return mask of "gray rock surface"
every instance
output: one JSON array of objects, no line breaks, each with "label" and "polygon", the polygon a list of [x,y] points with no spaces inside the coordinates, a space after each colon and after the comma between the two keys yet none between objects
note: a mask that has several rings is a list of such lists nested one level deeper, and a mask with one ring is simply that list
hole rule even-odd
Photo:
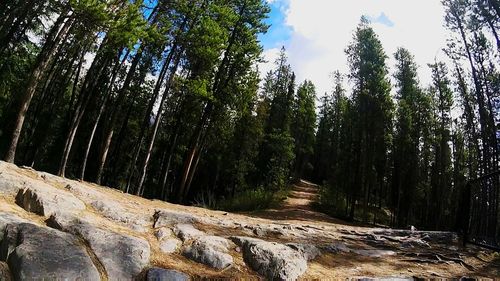
[{"label": "gray rock surface", "polygon": [[191,240],[198,237],[205,235],[205,233],[195,228],[192,224],[186,224],[182,223],[184,224],[178,224],[174,227],[173,231],[177,237],[183,241]]},{"label": "gray rock surface", "polygon": [[173,232],[170,228],[164,227],[162,227],[154,231],[155,237],[159,240],[157,241],[162,241],[163,239],[172,237],[173,236]]},{"label": "gray rock surface", "polygon": [[169,238],[171,239],[166,239],[161,241],[160,244],[160,250],[165,253],[168,254],[170,254],[176,252],[179,247],[180,247],[182,243],[180,240],[173,238]]},{"label": "gray rock surface", "polygon": [[308,261],[315,259],[317,256],[321,255],[321,251],[315,246],[311,244],[290,243],[289,243],[286,245],[293,249],[297,251]]},{"label": "gray rock surface", "polygon": [[100,213],[105,217],[112,220],[122,224],[131,229],[135,231],[141,232],[145,232],[151,223],[148,219],[151,216],[141,216],[134,214],[123,208],[119,202],[108,200],[104,200],[100,199],[91,202],[92,207],[93,207]]},{"label": "gray rock surface", "polygon": [[153,268],[148,270],[147,277],[147,281],[186,281],[190,280],[189,276],[185,274],[175,270],[157,268]]},{"label": "gray rock surface", "polygon": [[35,213],[47,217],[59,210],[63,210],[67,213],[78,213],[86,208],[84,203],[69,192],[63,190],[59,190],[40,182],[36,187],[24,188],[19,190],[16,196],[16,203],[27,211]]},{"label": "gray rock surface", "polygon": [[90,222],[77,219],[68,219],[67,217],[55,215],[51,217],[52,225],[58,225],[63,230],[74,234],[84,239],[95,254],[104,268],[110,280],[128,280],[136,278],[149,263],[150,259],[150,246],[147,241],[133,236],[102,229],[91,224]]},{"label": "gray rock surface", "polygon": [[25,180],[20,180],[18,176],[8,173],[7,172],[2,170],[3,164],[5,163],[1,163],[0,166],[0,194],[1,194],[9,196],[15,196],[18,192],[19,190],[28,186],[29,186],[29,183]]},{"label": "gray rock surface", "polygon": [[18,224],[24,222],[28,222],[28,221],[13,214],[7,213],[2,213],[4,212],[0,213],[0,242],[1,242],[3,237],[5,228],[6,228],[7,224]]},{"label": "gray rock surface", "polygon": [[198,222],[199,220],[198,218],[191,214],[183,212],[171,210],[157,210],[154,215],[154,228],[158,228],[168,226],[172,226],[176,224],[190,224]]},{"label": "gray rock surface", "polygon": [[300,252],[293,249],[288,246],[279,243],[269,242],[253,238],[241,237],[232,237],[231,239],[238,245],[242,247],[244,260],[254,270],[268,278],[274,280],[296,280],[307,271],[307,260]]},{"label": "gray rock surface", "polygon": [[228,254],[229,249],[230,245],[230,241],[224,238],[216,236],[202,236],[195,239],[191,245],[185,249],[184,254],[187,257],[193,260],[204,264],[213,268],[220,269],[224,269],[233,264],[233,260],[232,256]]},{"label": "gray rock surface", "polygon": [[74,236],[49,228],[26,223],[22,223],[17,225],[12,224],[8,224],[5,231],[5,238],[2,242],[2,253],[5,246],[14,246],[13,250],[9,254],[7,258],[8,265],[15,280],[38,280],[42,279],[73,280],[79,279],[94,280],[100,280],[100,275],[96,267],[93,263],[86,250]]}]

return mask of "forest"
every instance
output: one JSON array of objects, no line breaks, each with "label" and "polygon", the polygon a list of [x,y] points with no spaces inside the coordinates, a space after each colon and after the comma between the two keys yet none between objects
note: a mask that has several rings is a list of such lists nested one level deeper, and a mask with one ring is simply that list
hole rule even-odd
[{"label": "forest", "polygon": [[[446,27],[449,32],[448,44],[442,48],[448,59],[418,66],[410,52],[401,46],[395,54],[387,54],[368,19],[363,17],[353,29],[352,39],[344,51],[350,68],[348,73],[333,72],[331,93],[317,93],[311,80],[298,81],[283,49],[272,70],[261,80],[257,64],[263,60],[259,36],[270,28],[265,21],[271,9],[265,0],[1,0],[0,5],[0,155],[6,161],[67,177],[97,183],[143,197],[233,211],[247,211],[268,207],[285,194],[290,183],[301,178],[322,184],[321,197],[315,208],[342,219],[399,227],[415,226],[422,229],[447,230],[455,228],[467,182],[499,170],[500,110],[500,2],[496,0],[443,0]],[[432,84],[422,85],[418,76],[418,67],[431,68]],[[397,64],[388,65],[388,57],[393,56]]]}]

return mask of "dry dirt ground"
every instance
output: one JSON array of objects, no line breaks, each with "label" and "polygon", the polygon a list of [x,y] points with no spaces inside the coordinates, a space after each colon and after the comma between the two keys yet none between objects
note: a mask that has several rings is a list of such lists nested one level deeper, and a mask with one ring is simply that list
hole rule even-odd
[{"label": "dry dirt ground", "polygon": [[[155,200],[149,200],[123,193],[114,189],[66,179],[24,168],[19,168],[9,164],[0,163],[0,213],[10,213],[31,221],[36,224],[45,225],[48,218],[27,211],[16,204],[13,197],[2,192],[1,176],[18,178],[20,182],[35,184],[42,182],[67,193],[69,186],[76,197],[84,202],[87,207],[79,216],[91,217],[98,227],[133,236],[147,240],[151,246],[150,267],[158,267],[177,270],[186,273],[193,279],[240,279],[263,280],[263,276],[246,263],[238,247],[233,248],[229,254],[234,258],[234,265],[221,270],[214,269],[185,257],[182,250],[186,245],[181,246],[175,253],[167,254],[159,250],[159,243],[155,235],[154,213],[165,212],[176,219],[186,217],[198,229],[210,235],[228,238],[232,236],[247,236],[282,244],[293,243],[313,245],[320,250],[320,254],[308,262],[307,270],[300,276],[299,280],[317,280],[379,278],[391,278],[410,279],[414,278],[443,279],[470,277],[480,279],[494,279],[500,277],[500,254],[484,249],[472,246],[463,247],[457,236],[450,233],[424,232],[361,227],[349,225],[344,222],[314,211],[309,207],[317,193],[317,187],[305,181],[295,185],[289,197],[285,200],[280,208],[249,214],[236,214],[171,204]],[[104,200],[118,204],[128,213],[146,218],[145,232],[130,227],[130,223],[102,213],[91,204],[95,200]],[[81,189],[85,192],[73,192]]]}]

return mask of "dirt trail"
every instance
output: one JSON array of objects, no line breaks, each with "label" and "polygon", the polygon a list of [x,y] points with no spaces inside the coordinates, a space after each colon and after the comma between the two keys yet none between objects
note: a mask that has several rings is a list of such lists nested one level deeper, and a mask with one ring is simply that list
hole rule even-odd
[{"label": "dirt trail", "polygon": [[286,200],[283,201],[279,207],[262,211],[254,212],[250,214],[251,216],[268,219],[279,220],[305,221],[318,223],[319,222],[323,222],[347,225],[353,225],[345,221],[331,217],[325,214],[316,211],[312,208],[311,204],[317,199],[319,191],[319,186],[310,182],[301,179],[298,183],[293,185],[291,191]]}]

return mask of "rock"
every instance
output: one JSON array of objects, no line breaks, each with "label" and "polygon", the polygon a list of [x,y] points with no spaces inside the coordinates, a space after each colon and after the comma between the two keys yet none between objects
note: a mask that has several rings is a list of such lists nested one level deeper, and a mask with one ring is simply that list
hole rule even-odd
[{"label": "rock", "polygon": [[352,249],[351,252],[360,255],[368,257],[379,258],[379,257],[395,255],[396,253],[393,251],[388,250],[368,249]]},{"label": "rock", "polygon": [[65,186],[66,189],[77,196],[81,200],[88,204],[90,204],[94,201],[107,197],[107,194],[106,194],[93,186],[89,184],[85,184],[80,182],[66,179],[62,182],[60,178],[53,176],[49,178],[56,182],[60,182],[60,184]]},{"label": "rock", "polygon": [[22,223],[17,225],[9,224],[6,229],[5,236],[6,237],[2,243],[2,250],[7,245],[14,246],[13,251],[9,253],[7,260],[8,265],[15,280],[38,280],[42,278],[58,280],[74,280],[78,279],[91,280],[100,280],[101,276],[84,248],[74,236],[50,228],[38,226],[27,223]]},{"label": "rock", "polygon": [[91,202],[91,205],[101,214],[105,217],[119,223],[123,224],[127,227],[135,231],[140,232],[146,232],[148,226],[151,224],[146,217],[142,217],[136,214],[130,212],[124,208],[122,206],[119,202],[108,200],[103,200],[99,199]]},{"label": "rock", "polygon": [[205,233],[196,229],[193,225],[189,224],[178,224],[174,227],[173,231],[177,237],[183,241],[191,240],[198,237],[205,235]]},{"label": "rock", "polygon": [[0,260],[0,281],[12,281],[12,277],[9,269],[7,264],[5,262],[1,262]]},{"label": "rock", "polygon": [[233,260],[232,256],[227,253],[229,251],[230,241],[224,238],[216,236],[201,236],[194,241],[184,252],[185,256],[193,260],[204,264],[211,267],[218,269],[223,269],[228,267],[233,264]]},{"label": "rock", "polygon": [[28,222],[28,221],[15,215],[8,213],[0,213],[0,243],[2,240],[2,238],[4,234],[4,231],[8,223],[9,224],[15,223],[16,224],[24,222]]},{"label": "rock", "polygon": [[325,247],[327,250],[334,253],[342,252],[349,253],[353,253],[364,256],[368,257],[372,257],[376,258],[386,256],[394,255],[397,254],[393,251],[388,250],[370,249],[352,249],[346,246],[344,242],[337,241]]},{"label": "rock", "polygon": [[51,217],[54,225],[59,225],[62,230],[72,233],[84,239],[95,254],[106,271],[107,275],[110,280],[130,280],[136,278],[149,263],[150,259],[150,245],[146,240],[123,234],[101,229],[91,224],[91,222],[78,219],[68,219],[67,217],[55,215]]},{"label": "rock", "polygon": [[302,254],[307,261],[314,260],[317,256],[321,255],[321,251],[315,246],[310,244],[308,244],[288,243],[286,245],[297,251]]},{"label": "rock", "polygon": [[157,241],[161,241],[166,238],[171,237],[173,236],[173,232],[171,229],[164,227],[162,227],[158,229],[154,232],[155,237],[159,240]]},{"label": "rock", "polygon": [[147,277],[147,281],[186,281],[190,280],[189,276],[185,274],[175,270],[156,268],[152,268],[148,270]]},{"label": "rock", "polygon": [[85,209],[85,204],[74,196],[74,195],[66,191],[60,190],[40,182],[36,187],[25,188],[20,190],[19,191],[16,196],[16,203],[27,211],[35,213],[47,217],[59,210],[63,210],[67,213],[77,213]]},{"label": "rock", "polygon": [[4,261],[8,261],[7,260],[9,256],[15,249],[17,245],[18,230],[17,225],[19,224],[7,224],[4,229],[3,232],[2,241],[0,245],[0,260]]},{"label": "rock", "polygon": [[167,239],[160,242],[160,250],[165,253],[168,254],[170,254],[176,252],[179,247],[180,247],[182,243],[180,240],[176,239]]},{"label": "rock", "polygon": [[307,271],[307,261],[303,255],[297,251],[285,245],[277,243],[265,241],[253,238],[239,237],[232,237],[231,239],[238,245],[243,248],[243,256],[246,263],[253,269],[268,278],[274,280],[296,280]]},{"label": "rock", "polygon": [[199,222],[199,219],[192,215],[188,213],[181,212],[170,210],[157,210],[154,215],[154,228],[158,228],[167,226],[171,226],[177,224],[190,224],[194,223]]},{"label": "rock", "polygon": [[[27,223],[28,221],[17,216],[7,213],[0,213],[0,261],[6,261],[8,256],[14,249],[16,245],[8,243],[11,241],[17,239],[17,230],[15,234],[14,231],[16,230],[15,225],[22,223]],[[11,229],[12,228],[14,229],[7,234],[6,229],[9,224]]]},{"label": "rock", "polygon": [[345,243],[338,241],[336,241],[325,247],[327,251],[334,253],[345,252],[349,252],[350,250],[346,245]]},{"label": "rock", "polygon": [[0,194],[2,194],[8,196],[12,196],[12,197],[16,195],[20,189],[30,186],[28,182],[26,180],[22,180],[17,176],[13,174],[7,172],[5,167],[6,167],[4,162],[0,162]]}]

